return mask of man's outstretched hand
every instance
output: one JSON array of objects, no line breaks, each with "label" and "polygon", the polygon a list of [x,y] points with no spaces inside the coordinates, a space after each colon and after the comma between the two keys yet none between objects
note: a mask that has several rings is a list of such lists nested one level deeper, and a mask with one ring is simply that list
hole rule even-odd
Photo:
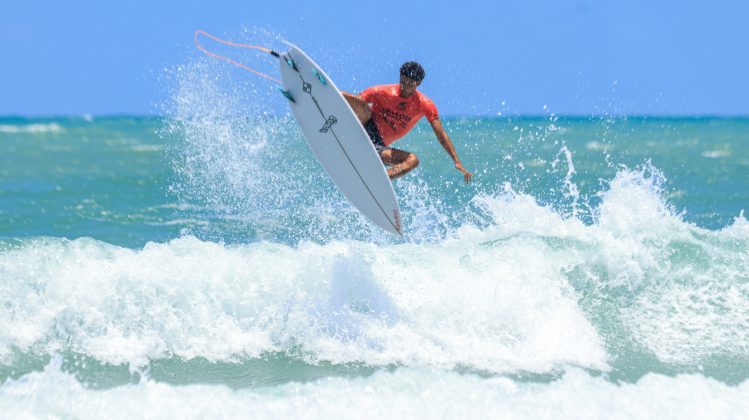
[{"label": "man's outstretched hand", "polygon": [[465,182],[468,183],[470,182],[473,176],[473,174],[467,170],[465,168],[459,161],[455,165],[456,169],[457,169],[463,173]]}]

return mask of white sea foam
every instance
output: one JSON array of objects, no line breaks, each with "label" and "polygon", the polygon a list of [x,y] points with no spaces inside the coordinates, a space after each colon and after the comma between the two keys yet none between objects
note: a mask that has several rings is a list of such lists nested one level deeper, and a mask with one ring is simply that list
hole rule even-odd
[{"label": "white sea foam", "polygon": [[147,144],[138,144],[130,146],[132,151],[145,153],[154,152],[162,152],[165,148],[165,147],[161,145]]},{"label": "white sea foam", "polygon": [[606,149],[607,145],[604,143],[597,141],[593,141],[586,143],[585,147],[590,150],[599,151],[603,151]]},{"label": "white sea foam", "polygon": [[34,134],[55,133],[59,133],[63,131],[63,127],[59,124],[55,123],[51,123],[47,124],[43,123],[36,123],[32,124],[24,124],[20,125],[0,124],[0,133],[27,133]]},{"label": "white sea foam", "polygon": [[459,242],[431,247],[404,245],[381,248],[372,244],[349,242],[291,247],[265,243],[236,247],[222,246],[187,237],[164,244],[150,244],[138,252],[86,239],[72,241],[42,240],[0,254],[0,275],[4,280],[6,305],[0,310],[0,352],[7,356],[13,348],[51,352],[67,347],[106,362],[144,364],[149,360],[174,355],[185,358],[204,357],[210,360],[228,360],[301,346],[311,359],[338,362],[363,361],[376,366],[393,363],[447,367],[465,365],[492,371],[524,370],[542,372],[567,364],[606,370],[606,354],[595,331],[577,306],[574,295],[552,266],[529,263],[543,255],[532,246],[501,249],[469,249]]},{"label": "white sea foam", "polygon": [[702,153],[702,156],[708,158],[720,158],[728,157],[732,156],[730,150],[710,150]]},{"label": "white sea foam", "polygon": [[402,368],[393,372],[381,371],[369,377],[353,378],[327,378],[308,383],[292,383],[266,388],[248,388],[235,390],[219,385],[199,385],[177,386],[146,380],[139,383],[103,390],[86,389],[71,375],[62,371],[59,358],[55,358],[43,372],[34,372],[16,380],[8,380],[0,388],[0,401],[4,414],[11,418],[48,418],[53,417],[94,418],[261,418],[514,418],[593,419],[737,419],[749,411],[749,380],[733,387],[698,375],[667,376],[648,374],[635,383],[616,384],[573,368],[561,378],[550,383],[517,382],[503,377],[486,378],[441,371]]}]

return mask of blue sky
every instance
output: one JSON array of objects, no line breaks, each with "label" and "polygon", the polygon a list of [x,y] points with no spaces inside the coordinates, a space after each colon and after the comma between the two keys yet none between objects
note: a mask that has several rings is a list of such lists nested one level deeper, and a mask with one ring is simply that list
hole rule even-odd
[{"label": "blue sky", "polygon": [[[749,115],[749,4],[746,0],[688,1],[606,1],[582,0],[483,2],[465,0],[449,2],[425,1],[312,2],[272,1],[205,1],[201,2],[91,1],[42,2],[30,0],[3,5],[0,15],[0,115],[129,114],[157,114],[157,104],[168,100],[169,91],[163,86],[165,69],[202,59],[192,43],[193,32],[199,28],[243,42],[263,31],[296,43],[318,61],[343,90],[359,91],[372,84],[396,82],[399,63],[408,59],[420,60],[428,72],[422,90],[435,100],[443,115],[547,114],[694,114]],[[250,65],[269,60],[267,56],[245,55],[237,56]]]}]

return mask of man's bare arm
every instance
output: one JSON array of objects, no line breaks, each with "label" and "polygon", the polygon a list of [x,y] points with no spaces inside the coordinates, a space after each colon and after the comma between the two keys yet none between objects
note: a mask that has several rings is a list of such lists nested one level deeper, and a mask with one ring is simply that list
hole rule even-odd
[{"label": "man's bare arm", "polygon": [[462,164],[457,154],[453,144],[438,118],[430,122],[430,123],[437,138],[441,145],[453,160],[456,168],[463,173],[465,182],[467,183],[471,181],[473,174],[466,169]]}]

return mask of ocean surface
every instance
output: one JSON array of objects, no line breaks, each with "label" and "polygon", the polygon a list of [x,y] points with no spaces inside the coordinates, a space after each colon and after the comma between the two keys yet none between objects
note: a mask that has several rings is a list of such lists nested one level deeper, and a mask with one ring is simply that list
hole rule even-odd
[{"label": "ocean surface", "polygon": [[422,165],[394,183],[403,214],[405,238],[382,233],[353,209],[322,172],[289,115],[260,112],[263,102],[254,101],[248,110],[230,93],[182,78],[162,117],[0,118],[0,405],[3,418],[243,417],[248,418],[745,418],[749,410],[749,167],[749,118],[516,116],[442,118],[466,167],[476,174],[467,186],[424,122],[396,146],[418,153]]}]

